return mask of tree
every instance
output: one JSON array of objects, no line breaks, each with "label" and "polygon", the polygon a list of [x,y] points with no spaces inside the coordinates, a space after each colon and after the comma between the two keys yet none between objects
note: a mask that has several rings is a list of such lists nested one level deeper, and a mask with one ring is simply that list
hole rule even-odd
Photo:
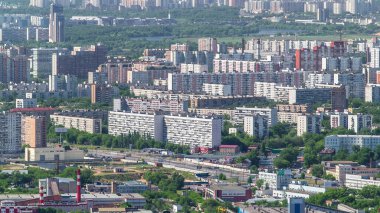
[{"label": "tree", "polygon": [[316,177],[320,178],[322,177],[324,173],[324,169],[322,165],[320,164],[315,164],[317,165],[313,165],[312,168],[312,175]]},{"label": "tree", "polygon": [[262,188],[264,184],[264,180],[263,179],[259,179],[257,180],[256,181],[256,185],[258,189],[261,189]]},{"label": "tree", "polygon": [[221,173],[218,175],[218,179],[221,180],[226,180],[227,179],[225,174]]},{"label": "tree", "polygon": [[291,166],[291,163],[288,161],[282,158],[278,157],[276,159],[275,158],[273,163],[275,167],[279,169],[288,168]]},{"label": "tree", "polygon": [[253,181],[251,176],[249,176],[247,180],[248,185],[249,184],[252,184]]}]

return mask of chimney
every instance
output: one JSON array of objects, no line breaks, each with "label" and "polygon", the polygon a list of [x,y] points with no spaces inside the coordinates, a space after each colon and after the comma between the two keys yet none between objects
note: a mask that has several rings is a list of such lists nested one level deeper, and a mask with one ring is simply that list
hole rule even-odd
[{"label": "chimney", "polygon": [[80,169],[78,169],[77,172],[77,200],[76,198],[78,204],[79,203],[81,202],[81,188],[80,173]]},{"label": "chimney", "polygon": [[39,196],[40,194],[39,199],[39,203],[40,205],[44,204],[44,197],[43,186],[40,187]]}]

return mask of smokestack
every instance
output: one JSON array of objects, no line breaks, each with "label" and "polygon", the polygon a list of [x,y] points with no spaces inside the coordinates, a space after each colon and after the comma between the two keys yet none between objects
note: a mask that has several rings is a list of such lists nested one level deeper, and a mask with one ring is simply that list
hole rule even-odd
[{"label": "smokestack", "polygon": [[81,201],[81,188],[80,173],[80,169],[78,169],[77,172],[77,203],[80,203]]},{"label": "smokestack", "polygon": [[40,189],[39,193],[40,195],[39,200],[39,204],[44,204],[44,197],[43,186],[41,186]]}]

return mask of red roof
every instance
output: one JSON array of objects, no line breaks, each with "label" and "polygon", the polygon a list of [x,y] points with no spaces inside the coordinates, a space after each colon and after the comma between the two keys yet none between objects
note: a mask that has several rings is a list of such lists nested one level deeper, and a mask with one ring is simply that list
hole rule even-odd
[{"label": "red roof", "polygon": [[220,145],[219,148],[236,148],[239,146],[237,145]]},{"label": "red roof", "polygon": [[33,108],[15,108],[10,110],[10,112],[38,112],[49,111],[53,111],[57,110],[56,108],[48,107],[37,107]]}]

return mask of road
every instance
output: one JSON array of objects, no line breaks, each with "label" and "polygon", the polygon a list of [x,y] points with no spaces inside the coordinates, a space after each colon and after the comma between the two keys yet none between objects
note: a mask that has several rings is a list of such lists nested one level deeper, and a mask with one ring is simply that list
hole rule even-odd
[{"label": "road", "polygon": [[132,160],[136,161],[142,159],[149,164],[153,164],[156,162],[162,162],[164,167],[185,171],[193,173],[207,172],[211,176],[217,177],[221,173],[225,174],[227,178],[235,178],[239,181],[246,181],[248,177],[248,172],[241,172],[226,168],[221,168],[216,163],[214,167],[208,166],[202,166],[198,164],[169,157],[163,157],[160,155],[151,154],[140,152],[127,152],[132,156],[126,157],[126,153],[122,153],[113,151],[105,150],[97,149],[99,150],[89,150],[89,154],[92,154],[93,156],[104,157],[116,158]]}]

